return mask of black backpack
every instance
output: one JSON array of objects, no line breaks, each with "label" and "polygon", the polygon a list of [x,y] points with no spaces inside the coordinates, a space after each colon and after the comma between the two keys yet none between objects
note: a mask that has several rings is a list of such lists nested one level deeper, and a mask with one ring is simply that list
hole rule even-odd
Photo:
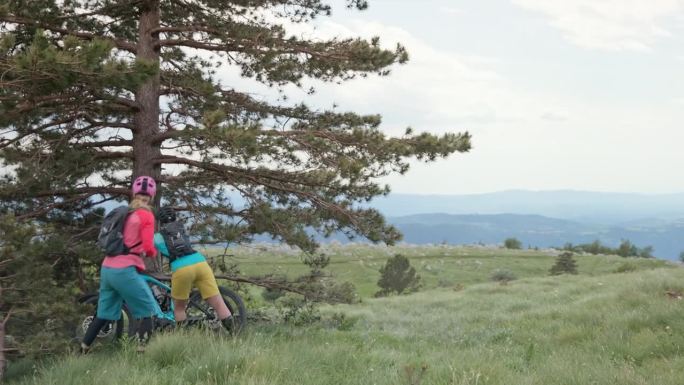
[{"label": "black backpack", "polygon": [[104,252],[106,256],[116,256],[120,255],[131,254],[130,249],[141,244],[141,241],[130,247],[126,246],[124,242],[124,237],[123,233],[126,220],[130,212],[128,206],[121,206],[108,213],[105,217],[98,236],[97,244]]},{"label": "black backpack", "polygon": [[174,221],[161,225],[160,232],[163,238],[169,253],[169,260],[173,261],[179,258],[196,252],[193,248],[189,237],[187,234],[183,225],[180,221]]}]

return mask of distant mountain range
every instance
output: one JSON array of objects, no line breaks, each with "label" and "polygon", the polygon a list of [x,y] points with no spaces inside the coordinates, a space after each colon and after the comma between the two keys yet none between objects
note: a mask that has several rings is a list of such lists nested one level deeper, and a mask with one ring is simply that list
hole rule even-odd
[{"label": "distant mountain range", "polygon": [[568,242],[575,244],[589,243],[598,240],[607,246],[615,247],[624,239],[628,239],[639,247],[654,246],[654,255],[661,258],[676,259],[684,247],[684,220],[655,222],[645,222],[641,225],[635,224],[624,226],[592,224],[535,215],[507,214],[483,215],[455,215],[439,213],[435,214],[420,214],[398,217],[391,217],[387,220],[396,226],[404,235],[404,242],[417,244],[434,243],[465,244],[483,243],[488,244],[499,244],[509,237],[516,237],[526,246],[548,247],[561,246]]},{"label": "distant mountain range", "polygon": [[394,194],[374,200],[371,205],[390,217],[429,213],[464,214],[512,214],[539,215],[582,222],[609,225],[620,225],[627,222],[670,220],[684,218],[684,193],[652,195],[623,193],[610,193],[575,191],[528,191],[514,190],[493,193],[465,195],[430,195]]},{"label": "distant mountain range", "polygon": [[487,243],[501,243],[506,237],[516,237],[526,245],[543,247],[561,246],[568,241],[575,244],[591,242],[597,239],[608,246],[617,246],[622,239],[628,239],[640,247],[651,245],[655,248],[655,255],[662,258],[676,259],[684,248],[684,193],[658,195],[572,191],[527,191],[515,190],[484,194],[462,195],[428,195],[394,194],[375,200],[372,205],[379,210],[403,232],[405,241],[411,243],[435,243],[444,242],[458,244],[482,242]]}]

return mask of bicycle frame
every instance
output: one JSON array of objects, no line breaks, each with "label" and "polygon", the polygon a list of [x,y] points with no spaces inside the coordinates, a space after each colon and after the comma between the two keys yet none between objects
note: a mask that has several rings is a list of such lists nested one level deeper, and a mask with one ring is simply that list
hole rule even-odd
[{"label": "bicycle frame", "polygon": [[[174,303],[171,299],[169,305],[169,310],[165,312],[163,311],[157,302],[155,296],[155,317],[168,320],[175,323],[174,308]],[[166,296],[170,298],[171,288],[170,286],[155,278],[149,275],[145,274],[140,274],[143,278],[148,284],[156,286],[162,290]]]},{"label": "bicycle frame", "polygon": [[[163,291],[163,294],[168,298],[169,302],[169,309],[165,312],[162,310],[157,301],[155,295],[155,317],[158,319],[164,319],[169,321],[175,324],[175,318],[174,311],[175,307],[174,302],[170,294],[171,292],[171,287],[160,280],[156,278],[146,274],[141,274],[143,278],[148,284],[152,286],[156,286]],[[202,319],[194,319],[188,318],[188,322],[196,322]],[[206,310],[199,308],[205,315],[209,316],[209,314]],[[188,305],[189,307],[193,303],[192,300],[189,300]]]}]

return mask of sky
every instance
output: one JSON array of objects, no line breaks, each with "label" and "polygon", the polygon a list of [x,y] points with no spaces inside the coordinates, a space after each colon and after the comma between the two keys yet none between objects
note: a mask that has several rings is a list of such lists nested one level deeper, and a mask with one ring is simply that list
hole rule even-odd
[{"label": "sky", "polygon": [[[382,44],[390,48],[401,42],[409,51],[409,63],[394,67],[389,77],[374,77],[332,85],[317,85],[317,93],[311,96],[290,89],[291,101],[301,100],[322,108],[338,105],[339,110],[382,114],[384,132],[398,135],[408,127],[437,134],[467,131],[473,135],[473,150],[428,164],[415,163],[406,175],[386,178],[394,193],[467,194],[517,189],[534,190],[574,190],[653,193],[684,192],[684,129],[684,0],[370,0],[370,9],[361,12],[344,8],[344,1],[333,0],[333,17],[319,19],[314,26],[291,26],[293,34],[321,39],[336,36],[380,36]],[[230,73],[225,78],[240,86]]]}]

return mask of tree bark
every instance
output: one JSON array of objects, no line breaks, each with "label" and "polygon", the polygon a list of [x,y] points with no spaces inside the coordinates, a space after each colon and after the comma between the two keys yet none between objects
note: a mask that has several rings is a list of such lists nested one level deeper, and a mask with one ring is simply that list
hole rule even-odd
[{"label": "tree bark", "polygon": [[[136,101],[140,106],[134,117],[133,144],[134,161],[132,178],[142,175],[148,175],[158,181],[161,173],[161,168],[159,164],[155,164],[152,160],[161,156],[160,143],[155,143],[154,137],[159,134],[159,119],[160,109],[159,105],[160,85],[160,55],[158,46],[159,34],[153,31],[160,27],[160,11],[159,0],[148,0],[142,5],[139,23],[139,38],[136,49],[136,56],[137,60],[155,64],[158,71],[139,87],[135,95]],[[160,271],[161,267],[160,261],[145,258],[146,269],[153,272]],[[154,202],[157,207],[161,196],[157,194]],[[156,188],[159,192],[159,183]]]},{"label": "tree bark", "polygon": [[5,346],[4,347],[5,339],[5,325],[9,316],[9,315],[0,321],[0,383],[3,381],[6,364],[5,351],[4,352]]},{"label": "tree bark", "polygon": [[[11,316],[13,309],[10,307],[5,316],[0,318],[0,383],[3,382],[6,365],[5,348],[5,337],[6,333],[5,331],[5,327],[8,321]],[[0,286],[0,299],[2,299],[3,292],[4,290],[2,286]]]}]

